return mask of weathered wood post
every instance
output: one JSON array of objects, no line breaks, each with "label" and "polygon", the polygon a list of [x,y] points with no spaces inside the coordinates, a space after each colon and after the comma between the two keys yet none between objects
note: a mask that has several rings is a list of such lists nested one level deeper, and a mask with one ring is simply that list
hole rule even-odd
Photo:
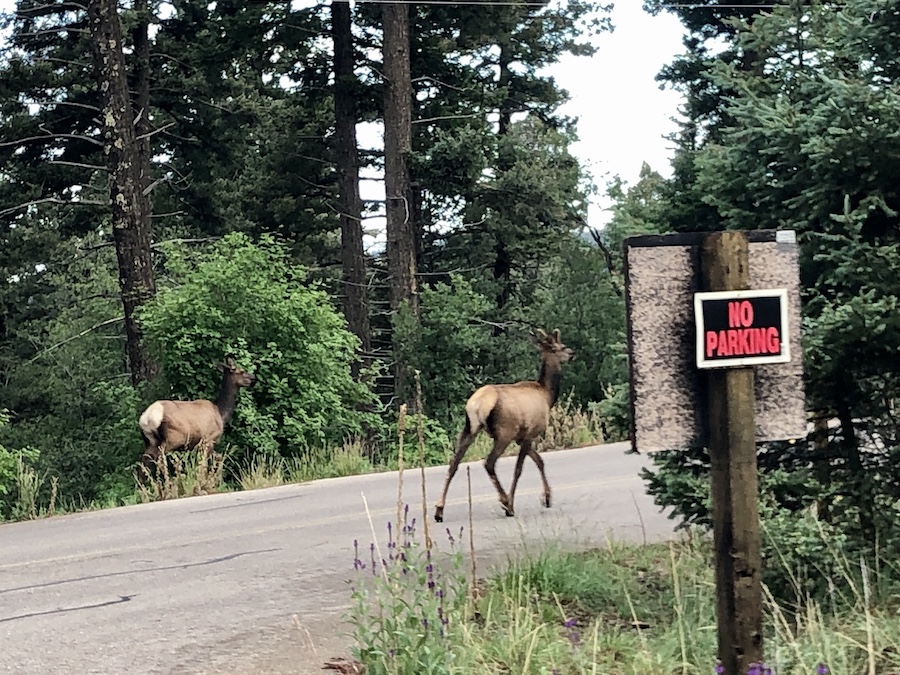
[{"label": "weathered wood post", "polygon": [[[708,412],[715,561],[716,567],[718,651],[726,675],[745,675],[751,663],[762,663],[763,656],[761,571],[756,444],[754,413],[754,369],[750,366],[707,370]],[[737,291],[750,289],[748,240],[744,232],[726,231],[708,235],[701,246],[701,271],[705,291]]]}]

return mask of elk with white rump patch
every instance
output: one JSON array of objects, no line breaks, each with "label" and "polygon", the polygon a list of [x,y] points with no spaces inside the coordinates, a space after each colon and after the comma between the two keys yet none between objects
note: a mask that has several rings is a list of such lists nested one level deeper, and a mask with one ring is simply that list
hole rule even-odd
[{"label": "elk with white rump patch", "polygon": [[[574,351],[560,341],[560,331],[556,330],[550,335],[538,328],[538,347],[541,352],[541,367],[538,380],[498,385],[484,385],[471,395],[465,406],[466,422],[458,440],[441,496],[436,505],[434,517],[437,522],[442,522],[445,502],[450,483],[464,455],[479,433],[484,430],[494,441],[492,450],[484,462],[485,468],[498,493],[500,501],[507,516],[514,516],[514,495],[526,455],[531,457],[540,471],[544,489],[542,502],[545,507],[550,508],[550,488],[545,474],[543,461],[533,446],[534,441],[545,432],[549,421],[550,410],[560,396],[561,364],[574,358]],[[495,474],[496,462],[513,440],[519,444],[519,451],[510,492],[508,497]]]},{"label": "elk with white rump patch", "polygon": [[139,422],[144,438],[143,466],[150,467],[169,450],[190,449],[201,445],[209,454],[222,436],[225,424],[230,420],[236,405],[238,389],[251,386],[257,381],[256,376],[238,367],[232,358],[228,357],[223,364],[217,366],[224,373],[219,393],[215,401],[203,400],[184,401],[160,400],[154,402],[140,415]]}]

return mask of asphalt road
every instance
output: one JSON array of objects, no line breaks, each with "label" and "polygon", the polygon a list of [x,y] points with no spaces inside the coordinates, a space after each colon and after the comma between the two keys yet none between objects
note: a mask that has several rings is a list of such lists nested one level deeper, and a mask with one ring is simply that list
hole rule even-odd
[{"label": "asphalt road", "polygon": [[[372,540],[370,520],[382,543],[397,506],[397,473],[385,473],[128,507],[0,526],[0,672],[20,674],[88,674],[322,673],[321,664],[331,657],[348,655],[349,640],[342,619],[349,606],[349,581],[353,579],[353,539],[366,548]],[[536,468],[528,461],[517,493],[515,518],[505,518],[480,462],[462,466],[450,490],[442,526],[433,525],[435,540],[446,543],[445,528],[468,527],[466,466],[471,466],[475,541],[481,576],[510,557],[547,545],[584,547],[601,546],[610,538],[637,542],[671,537],[672,525],[645,494],[636,473],[648,458],[625,454],[626,443],[544,454],[554,499],[551,510],[540,506],[540,480]],[[418,470],[405,472],[404,495],[421,522],[421,484]],[[446,472],[442,466],[426,470],[429,516]],[[513,457],[498,463],[498,475],[507,487],[511,477]]]}]

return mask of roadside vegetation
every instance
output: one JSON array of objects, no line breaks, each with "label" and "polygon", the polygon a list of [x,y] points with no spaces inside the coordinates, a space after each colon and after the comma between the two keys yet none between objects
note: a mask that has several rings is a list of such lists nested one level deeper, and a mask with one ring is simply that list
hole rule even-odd
[{"label": "roadside vegetation", "polygon": [[[768,229],[794,229],[800,254],[804,379],[810,438],[761,445],[758,452],[771,664],[778,674],[893,675],[900,672],[896,561],[900,559],[900,205],[900,17],[895,0],[748,2],[646,0],[646,11],[678,15],[686,33],[684,51],[659,72],[660,83],[684,94],[669,173],[646,165],[632,184],[615,177],[599,187],[573,153],[578,125],[562,111],[568,95],[544,69],[571,57],[594,55],[598,67],[614,68],[595,41],[611,28],[607,7],[593,2],[325,3],[93,0],[82,3],[17,0],[0,23],[0,252],[0,521],[27,519],[63,512],[397,468],[400,404],[410,403],[408,425],[427,466],[445,461],[460,427],[463,402],[479,385],[533,379],[538,368],[530,333],[558,329],[577,357],[562,373],[564,392],[543,449],[626,438],[630,427],[622,243],[628,235]],[[611,546],[588,554],[549,552],[484,581],[449,576],[444,598],[430,598],[428,551],[411,545],[417,567],[395,578],[380,563],[359,617],[388,606],[407,624],[366,622],[357,654],[375,672],[426,672],[463,664],[473,672],[713,673],[709,556],[709,457],[702,447],[657,453],[644,479],[657,504],[695,534],[670,548]],[[242,392],[216,458],[186,452],[138,483],[134,471],[142,450],[136,420],[152,400],[215,397],[217,363],[228,355],[260,377],[257,386]],[[359,178],[381,172],[400,191],[382,204],[360,200]],[[383,148],[361,148],[353,133],[360,123],[383,124],[390,142]],[[603,222],[588,222],[589,201],[604,188],[611,204]],[[409,68],[382,62],[382,54],[410,54]],[[433,610],[424,634],[409,607]],[[392,236],[370,226],[384,216]],[[485,455],[483,438],[468,457]]]},{"label": "roadside vegetation", "polygon": [[[476,571],[477,552],[470,547],[467,529],[431,531],[432,548],[408,510],[375,542],[353,544],[352,607],[347,616],[353,643],[353,659],[339,662],[343,672],[391,675],[490,673],[593,675],[712,675],[716,672],[716,600],[711,541],[697,528],[668,543],[633,545],[610,539],[587,551],[566,551],[547,541],[540,552],[516,558],[503,568]],[[750,669],[747,675],[883,675],[900,672],[900,624],[898,599],[900,572],[895,560],[849,557],[824,530],[816,530],[814,516],[799,517],[818,534],[822,568],[796,567],[778,551],[792,543],[766,529],[764,586],[766,663]]]},{"label": "roadside vegetation", "polygon": [[[209,456],[200,450],[170,453],[167,458],[161,458],[149,471],[134,465],[130,479],[126,478],[102,498],[87,502],[77,501],[59,491],[56,479],[40,473],[36,466],[37,451],[29,449],[11,451],[0,446],[0,520],[22,520],[50,516],[72,511],[96,509],[237,490],[250,490],[321,479],[398,469],[399,432],[396,423],[393,428],[394,438],[374,445],[363,439],[351,439],[338,446],[313,448],[293,457],[261,453],[246,457],[225,443],[223,450]],[[552,409],[550,427],[538,447],[543,451],[578,447],[603,442],[600,416],[594,409],[586,410],[566,396]],[[421,454],[427,466],[447,464],[454,448],[450,435],[425,416],[405,416],[405,432],[416,439],[421,425],[422,437]],[[483,434],[467,452],[467,461],[483,459],[491,449],[490,439]],[[0,415],[0,426],[6,419]]]}]

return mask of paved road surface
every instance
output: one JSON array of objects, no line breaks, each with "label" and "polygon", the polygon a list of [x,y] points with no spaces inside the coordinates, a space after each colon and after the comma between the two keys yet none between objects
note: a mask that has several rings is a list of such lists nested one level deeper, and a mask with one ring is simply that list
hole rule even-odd
[{"label": "paved road surface", "polygon": [[[363,501],[364,494],[379,538],[397,508],[397,475],[388,473],[150,504],[0,526],[0,673],[31,674],[235,674],[322,673],[320,665],[330,657],[350,654],[341,618],[349,603],[348,581],[354,576],[352,544],[355,537],[366,546],[372,539]],[[475,539],[482,572],[528,545],[530,550],[552,541],[583,547],[602,545],[608,536],[635,541],[664,539],[672,533],[671,524],[644,493],[636,472],[648,459],[625,453],[625,443],[545,454],[554,501],[548,511],[539,505],[540,483],[535,466],[527,462],[516,499],[517,518],[504,518],[481,463],[471,463]],[[465,464],[452,485],[440,533],[467,524]],[[418,471],[405,473],[404,495],[420,512],[421,488]],[[446,469],[437,466],[425,472],[430,510],[441,486]],[[509,456],[498,464],[498,476],[508,485],[514,460]]]}]

